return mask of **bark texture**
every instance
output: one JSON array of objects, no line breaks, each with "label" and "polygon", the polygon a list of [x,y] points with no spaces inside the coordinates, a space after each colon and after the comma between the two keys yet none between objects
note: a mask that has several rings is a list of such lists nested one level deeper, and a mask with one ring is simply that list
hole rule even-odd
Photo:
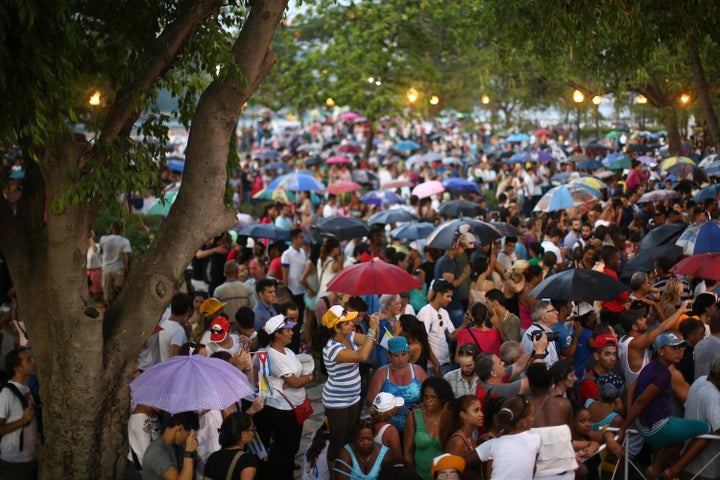
[{"label": "bark texture", "polygon": [[[130,272],[122,294],[104,315],[86,306],[88,298],[85,265],[88,232],[100,206],[91,202],[70,206],[57,212],[48,207],[45,225],[45,205],[52,205],[70,185],[66,173],[85,164],[89,155],[100,155],[82,138],[72,135],[57,138],[43,153],[38,162],[28,162],[23,195],[16,215],[0,195],[0,248],[5,252],[38,364],[44,415],[45,446],[41,450],[41,479],[109,479],[122,477],[127,453],[126,426],[129,403],[128,384],[133,363],[173,293],[173,289],[199,244],[235,223],[235,211],[223,205],[228,147],[242,108],[270,70],[275,57],[268,47],[286,8],[287,0],[254,1],[232,51],[247,81],[243,86],[229,80],[213,82],[201,96],[189,138],[183,182],[174,206],[148,251]],[[99,140],[109,143],[126,136],[140,112],[133,111],[134,99],[151,89],[201,22],[216,14],[223,2],[209,0],[198,2],[166,29],[148,49],[148,67],[116,94],[117,102],[111,108]]]}]

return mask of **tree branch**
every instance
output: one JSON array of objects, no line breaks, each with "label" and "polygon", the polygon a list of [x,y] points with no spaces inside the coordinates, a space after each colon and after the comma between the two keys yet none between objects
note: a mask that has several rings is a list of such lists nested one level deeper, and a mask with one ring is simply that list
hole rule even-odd
[{"label": "tree branch", "polygon": [[140,95],[149,91],[157,80],[173,63],[177,55],[200,24],[213,14],[217,13],[224,4],[222,0],[202,0],[197,2],[193,2],[187,12],[168,25],[165,29],[149,47],[141,58],[140,63],[147,62],[147,66],[144,71],[139,72],[132,82],[120,89],[112,106],[107,116],[99,140],[109,143],[115,140],[127,127],[136,121],[140,113],[136,107],[136,102]]}]

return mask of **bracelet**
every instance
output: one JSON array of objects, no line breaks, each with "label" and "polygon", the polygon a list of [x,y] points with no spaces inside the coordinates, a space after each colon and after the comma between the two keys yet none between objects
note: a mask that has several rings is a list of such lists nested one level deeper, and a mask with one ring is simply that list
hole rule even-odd
[{"label": "bracelet", "polygon": [[550,354],[547,351],[543,353],[533,353],[531,358],[536,359],[544,359]]},{"label": "bracelet", "polygon": [[183,457],[186,458],[194,459],[195,457],[195,452],[184,451],[183,453]]},{"label": "bracelet", "polygon": [[373,341],[377,340],[376,339],[376,331],[371,329],[367,331],[366,337]]}]

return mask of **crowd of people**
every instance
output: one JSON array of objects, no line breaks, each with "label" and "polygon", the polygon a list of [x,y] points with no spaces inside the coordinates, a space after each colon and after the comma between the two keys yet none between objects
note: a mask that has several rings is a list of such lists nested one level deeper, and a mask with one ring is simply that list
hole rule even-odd
[{"label": "crowd of people", "polygon": [[[556,174],[582,179],[572,160],[507,162],[508,154],[483,152],[469,137],[449,131],[432,141],[430,135],[418,135],[419,147],[464,159],[460,162],[408,162],[408,156],[378,143],[370,160],[327,165],[310,161],[302,142],[324,140],[322,127],[279,148],[280,162],[289,169],[312,162],[307,170],[327,184],[352,179],[354,171],[374,171],[375,189],[397,181],[390,189],[407,203],[393,207],[409,210],[421,220],[439,225],[444,219],[439,207],[451,191],[418,198],[409,188],[427,181],[457,177],[471,179],[479,189],[454,194],[479,208],[474,218],[513,231],[486,242],[464,224],[444,249],[432,248],[421,237],[410,242],[390,235],[397,224],[372,224],[364,237],[339,240],[314,228],[318,219],[352,215],[365,220],[388,205],[363,203],[355,190],[337,195],[302,191],[294,200],[265,202],[259,222],[288,230],[289,242],[247,237],[235,229],[208,240],[194,255],[187,276],[137,362],[140,372],[173,356],[201,354],[230,361],[259,391],[222,411],[186,412],[170,416],[149,405],[135,405],[129,423],[128,478],[201,478],[344,479],[407,478],[429,480],[481,479],[598,479],[603,471],[616,471],[626,451],[650,478],[678,478],[686,472],[705,478],[720,478],[720,442],[700,437],[720,429],[720,316],[716,278],[688,278],[672,271],[682,255],[656,255],[640,268],[631,261],[643,252],[639,241],[663,226],[716,221],[718,200],[693,201],[694,181],[668,177],[629,148],[629,171],[606,172],[601,166],[590,172],[606,181],[600,197],[570,210],[534,211]],[[88,241],[88,276],[92,291],[111,303],[122,285],[131,248],[114,223],[108,236]],[[401,294],[356,295],[327,288],[331,280],[345,269],[364,262],[394,263],[416,279],[418,288]],[[533,291],[541,283],[568,269],[591,270],[627,284],[627,291],[608,301],[595,298],[535,298]],[[238,204],[250,204],[281,168],[250,154],[232,181]],[[309,417],[307,385],[322,383],[323,422],[296,466],[304,422]],[[8,389],[0,390],[0,418],[7,427],[15,419],[6,407],[14,399]],[[346,138],[359,132],[351,122],[331,132],[343,137],[328,148],[354,144]],[[20,357],[11,368],[26,384],[31,368]],[[637,203],[644,193],[676,187],[659,200]],[[2,437],[0,461],[9,461],[6,452],[18,429]],[[260,135],[256,154],[275,139]],[[547,133],[535,138],[538,149],[548,141]]]}]

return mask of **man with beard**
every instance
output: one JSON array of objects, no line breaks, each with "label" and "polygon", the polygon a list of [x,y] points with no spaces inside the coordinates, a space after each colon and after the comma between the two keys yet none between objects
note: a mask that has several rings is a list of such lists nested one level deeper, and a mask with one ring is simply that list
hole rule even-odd
[{"label": "man with beard", "polygon": [[470,343],[458,346],[455,357],[455,362],[461,367],[445,374],[444,379],[449,381],[456,399],[463,395],[474,395],[476,390],[479,379],[475,372],[475,357],[481,352],[477,345]]},{"label": "man with beard", "polygon": [[[674,327],[680,316],[690,311],[688,307],[689,301],[685,301],[676,312],[665,320],[655,329],[649,331],[647,325],[647,308],[635,308],[622,312],[620,316],[620,323],[626,334],[620,340],[618,346],[618,357],[625,379],[625,384],[630,385],[637,377],[643,367],[649,363],[650,357],[648,349],[660,334]],[[634,302],[635,307],[639,302]]]},{"label": "man with beard", "polygon": [[614,369],[617,361],[617,347],[618,343],[616,338],[613,334],[607,333],[602,333],[594,336],[594,344],[595,350],[593,354],[596,361],[595,365],[591,369],[587,370],[581,380],[580,387],[580,402],[583,406],[588,399],[599,400],[597,380],[600,376]]}]

